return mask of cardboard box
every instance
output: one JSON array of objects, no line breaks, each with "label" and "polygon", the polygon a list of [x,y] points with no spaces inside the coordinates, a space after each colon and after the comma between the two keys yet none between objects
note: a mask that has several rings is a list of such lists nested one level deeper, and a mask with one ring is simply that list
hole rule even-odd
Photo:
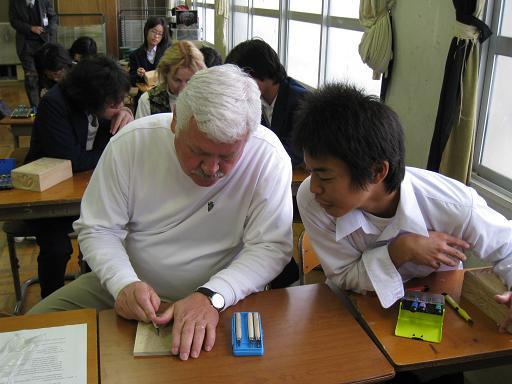
[{"label": "cardboard box", "polygon": [[72,168],[70,160],[51,158],[44,157],[14,169],[11,173],[12,183],[15,188],[41,192],[67,179],[72,177]]}]

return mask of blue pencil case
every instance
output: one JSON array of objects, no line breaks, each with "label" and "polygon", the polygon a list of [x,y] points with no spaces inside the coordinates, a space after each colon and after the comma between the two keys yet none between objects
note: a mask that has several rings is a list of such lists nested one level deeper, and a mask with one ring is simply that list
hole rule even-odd
[{"label": "blue pencil case", "polygon": [[[261,323],[261,316],[256,312],[235,312],[232,316],[232,342],[233,354],[236,356],[262,356],[264,353],[264,346],[263,331]],[[237,328],[236,321],[237,314],[240,314],[241,326],[240,328],[241,334],[240,340],[237,340]],[[248,314],[252,314],[253,321],[252,322],[253,326],[252,328],[253,332],[251,332],[249,325],[249,320],[251,316]],[[259,327],[259,340],[257,340],[258,333],[257,330]],[[254,335],[253,340],[250,339],[250,334]],[[254,314],[258,314],[255,317]]]}]

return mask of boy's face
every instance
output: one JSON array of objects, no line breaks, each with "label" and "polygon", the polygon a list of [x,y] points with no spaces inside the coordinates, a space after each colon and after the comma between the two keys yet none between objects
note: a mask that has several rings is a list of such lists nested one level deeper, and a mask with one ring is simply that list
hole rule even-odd
[{"label": "boy's face", "polygon": [[315,196],[315,199],[324,210],[330,215],[334,217],[341,217],[355,209],[364,209],[370,204],[372,193],[372,184],[368,185],[366,189],[362,189],[352,184],[351,174],[347,165],[342,161],[330,156],[320,157],[313,157],[304,151],[304,160],[307,167],[311,173],[310,190]]}]

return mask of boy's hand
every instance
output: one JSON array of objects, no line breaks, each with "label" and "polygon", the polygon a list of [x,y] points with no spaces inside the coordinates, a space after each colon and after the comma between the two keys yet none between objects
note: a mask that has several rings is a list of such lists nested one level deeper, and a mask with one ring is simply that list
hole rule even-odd
[{"label": "boy's hand", "polygon": [[470,248],[470,244],[465,241],[441,232],[429,231],[429,237],[419,235],[410,233],[400,235],[389,243],[388,249],[391,259],[397,268],[407,262],[411,262],[437,269],[443,264],[454,267],[461,261],[465,261],[466,257],[461,250]]},{"label": "boy's hand", "polygon": [[500,295],[496,295],[495,298],[496,301],[501,304],[507,305],[509,308],[508,316],[500,326],[499,328],[500,332],[506,332],[508,327],[512,325],[512,292],[508,291]]}]

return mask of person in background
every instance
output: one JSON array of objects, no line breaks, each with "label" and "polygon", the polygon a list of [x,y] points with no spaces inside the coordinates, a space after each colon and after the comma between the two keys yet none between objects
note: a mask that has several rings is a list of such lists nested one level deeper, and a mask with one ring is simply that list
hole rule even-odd
[{"label": "person in background", "polygon": [[47,43],[37,50],[34,56],[35,67],[38,73],[40,84],[40,97],[42,98],[47,92],[51,88],[65,77],[71,68],[72,62],[67,50],[62,45],[54,43]]},{"label": "person in background", "polygon": [[179,40],[171,47],[166,50],[158,66],[158,73],[160,81],[159,85],[144,93],[139,100],[136,113],[136,119],[158,113],[172,112],[174,106],[178,95],[183,90],[190,79],[198,70],[206,68],[203,60],[203,56],[193,43],[183,40]]},{"label": "person in background", "polygon": [[158,114],[135,120],[110,141],[94,173],[83,198],[80,218],[74,225],[84,257],[92,269],[36,305],[29,313],[86,308],[104,309],[113,307],[121,317],[164,325],[173,320],[171,353],[183,360],[199,357],[201,350],[210,351],[215,343],[219,312],[254,292],[262,291],[269,282],[275,278],[292,257],[292,198],[290,189],[292,170],[288,155],[274,133],[259,124],[261,112],[258,87],[252,79],[235,65],[221,65],[197,72],[178,98],[175,113]]},{"label": "person in background", "polygon": [[275,132],[280,139],[291,158],[293,167],[303,163],[302,153],[295,151],[292,141],[294,126],[294,114],[300,101],[307,92],[305,88],[295,80],[287,75],[286,70],[280,62],[278,55],[266,42],[260,39],[252,39],[239,44],[231,50],[226,58],[225,62],[235,64],[249,73],[256,81],[261,91],[262,111],[262,124]]},{"label": "person in background", "polygon": [[[34,122],[29,151],[25,159],[26,163],[45,157],[67,159],[71,161],[73,172],[78,172],[94,169],[105,147],[114,133],[133,119],[130,109],[123,107],[123,99],[129,90],[130,84],[126,72],[112,59],[100,55],[82,60],[61,81],[51,88],[41,101]],[[72,222],[77,218],[67,217],[61,218],[32,220],[28,223],[34,233],[40,249],[38,259],[38,271],[42,297],[46,297],[64,284],[65,269],[73,250],[67,234],[72,232]]]},{"label": "person in background", "polygon": [[69,53],[74,63],[76,63],[83,59],[97,54],[97,45],[94,39],[90,37],[86,36],[81,36],[74,41],[69,49]]},{"label": "person in background", "polygon": [[208,68],[213,66],[222,65],[222,58],[218,51],[211,47],[205,46],[204,46],[199,49],[203,55],[205,64]]},{"label": "person in background", "polygon": [[[433,272],[461,268],[466,257],[462,250],[470,248],[475,256],[493,265],[495,273],[501,277],[509,290],[512,284],[512,222],[490,208],[474,189],[438,173],[405,166],[405,155],[403,131],[397,115],[376,97],[367,95],[356,87],[341,83],[333,83],[306,96],[296,116],[297,145],[304,150],[305,164],[312,174],[300,186],[297,197],[298,204],[303,223],[328,279],[341,289],[353,290],[357,292],[375,291],[383,307],[387,308],[404,296],[404,282],[414,277],[425,277]],[[512,323],[512,291],[496,297],[497,301],[510,307],[509,315],[501,329]]]},{"label": "person in background", "polygon": [[[143,44],[129,55],[129,70],[132,87],[140,83],[145,84],[146,82],[144,78],[146,71],[151,71],[156,69],[161,58],[169,45],[169,36],[167,23],[164,17],[152,16],[147,19],[143,30],[144,36],[144,40]],[[136,110],[138,100],[143,93],[140,89],[134,100],[134,106]]]},{"label": "person in background", "polygon": [[57,16],[53,8],[52,1],[48,0],[9,0],[9,19],[11,26],[16,30],[16,50],[24,71],[25,79],[25,88],[31,107],[37,107],[40,93],[38,73],[35,67],[34,56],[37,50],[46,43],[51,42],[56,42]]}]

